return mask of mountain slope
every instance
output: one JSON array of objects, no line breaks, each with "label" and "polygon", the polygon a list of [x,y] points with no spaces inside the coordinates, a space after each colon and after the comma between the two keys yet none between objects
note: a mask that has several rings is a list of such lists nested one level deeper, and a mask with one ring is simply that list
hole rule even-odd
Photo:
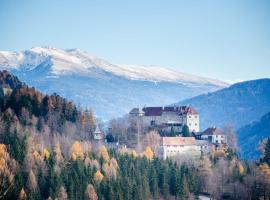
[{"label": "mountain slope", "polygon": [[254,159],[258,158],[259,154],[257,150],[260,141],[270,136],[270,112],[266,114],[258,121],[256,121],[242,127],[237,131],[239,147],[240,147],[240,151],[243,157],[249,159]]},{"label": "mountain slope", "polygon": [[126,113],[133,107],[148,105],[165,105],[180,99],[189,98],[205,92],[214,91],[227,86],[226,83],[216,80],[185,74],[159,67],[149,66],[118,65],[112,64],[104,60],[78,49],[64,50],[47,47],[36,47],[29,50],[20,52],[0,52],[0,69],[5,69],[9,70],[20,78],[24,82],[46,93],[52,93],[56,92],[61,95],[74,101],[82,106],[92,107],[100,117],[107,119],[120,116]]},{"label": "mountain slope", "polygon": [[203,95],[198,96],[190,99],[179,102],[179,104],[189,104],[195,107],[200,113],[201,125],[202,128],[205,128],[209,126],[223,126],[227,124],[231,125],[236,129],[253,121],[257,120],[261,117],[266,113],[270,111],[270,79],[260,79],[258,80],[248,81],[235,84],[227,88],[211,93]]}]

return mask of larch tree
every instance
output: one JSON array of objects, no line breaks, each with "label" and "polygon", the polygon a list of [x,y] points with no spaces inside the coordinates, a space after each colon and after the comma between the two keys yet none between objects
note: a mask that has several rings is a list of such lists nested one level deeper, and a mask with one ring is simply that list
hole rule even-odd
[{"label": "larch tree", "polygon": [[54,148],[54,153],[56,162],[58,165],[63,162],[64,159],[63,158],[60,144],[61,143],[57,142]]},{"label": "larch tree", "polygon": [[110,158],[106,147],[103,145],[99,147],[97,153],[98,157],[102,157],[105,162],[108,162]]},{"label": "larch tree", "polygon": [[16,168],[16,161],[10,157],[9,153],[7,151],[6,145],[2,144],[0,144],[0,199],[3,199],[8,193],[12,188],[14,185],[14,179]]},{"label": "larch tree", "polygon": [[88,185],[85,192],[85,199],[88,200],[98,200],[98,197],[94,188],[92,184],[88,184]]},{"label": "larch tree", "polygon": [[236,152],[238,148],[237,143],[237,138],[235,133],[232,127],[228,125],[227,126],[226,125],[224,129],[227,139],[227,141],[229,148],[233,150],[233,152]]},{"label": "larch tree", "polygon": [[89,115],[89,122],[91,131],[93,131],[95,127],[95,120],[94,111],[91,109],[90,108]]},{"label": "larch tree", "polygon": [[156,154],[160,144],[160,136],[158,132],[156,131],[151,131],[145,135],[143,139],[143,141],[144,147],[148,147],[147,146],[151,147],[152,150],[153,148],[153,150]]},{"label": "larch tree", "polygon": [[57,198],[59,200],[68,200],[68,196],[66,190],[63,186],[61,186],[58,193]]},{"label": "larch tree", "polygon": [[27,196],[25,192],[24,188],[22,188],[19,194],[19,200],[26,200],[27,198]]},{"label": "larch tree", "polygon": [[152,151],[151,147],[147,146],[149,147],[146,147],[145,151],[143,152],[143,156],[144,156],[149,160],[153,160],[154,156],[154,152]]},{"label": "larch tree", "polygon": [[210,191],[211,187],[211,183],[213,176],[213,172],[211,168],[211,163],[209,159],[209,158],[204,156],[201,160],[199,167],[200,183],[203,191],[208,192]]},{"label": "larch tree", "polygon": [[28,175],[27,185],[29,190],[32,192],[35,192],[37,190],[38,186],[37,182],[36,177],[32,170],[31,169]]},{"label": "larch tree", "polygon": [[81,160],[84,159],[84,152],[80,142],[79,141],[75,141],[72,146],[70,152],[70,156],[72,160],[81,159]]},{"label": "larch tree", "polygon": [[104,177],[102,173],[101,173],[99,169],[94,175],[94,179],[96,183],[100,183],[103,179]]}]

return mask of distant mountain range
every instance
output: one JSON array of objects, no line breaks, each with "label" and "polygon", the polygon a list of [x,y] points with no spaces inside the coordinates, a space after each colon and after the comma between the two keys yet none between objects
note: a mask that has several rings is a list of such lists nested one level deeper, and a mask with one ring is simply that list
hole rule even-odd
[{"label": "distant mountain range", "polygon": [[227,88],[211,93],[202,95],[186,100],[179,102],[180,105],[191,105],[195,107],[200,114],[200,125],[202,130],[210,126],[217,126],[222,128],[226,125],[232,126],[236,131],[241,156],[248,159],[256,159],[259,155],[257,148],[260,141],[265,138],[270,136],[270,79],[260,79],[258,80],[248,81],[235,84]]},{"label": "distant mountain range", "polygon": [[260,141],[268,137],[270,137],[270,112],[266,114],[259,120],[254,122],[253,122],[238,129],[237,133],[239,142],[240,151],[242,156],[248,159],[257,159],[259,156],[258,148],[259,144]]},{"label": "distant mountain range", "polygon": [[193,97],[200,94],[214,91],[229,86],[224,82],[212,79],[186,74],[155,66],[115,65],[79,49],[63,50],[50,47],[36,47],[29,50],[17,52],[0,51],[0,69],[5,69],[10,71],[17,76],[22,81],[31,86],[35,87],[43,92],[51,94],[55,92],[74,101],[84,107],[89,107],[93,108],[98,116],[106,120],[114,117],[118,117],[128,112],[131,108],[146,105],[164,105],[184,99]]},{"label": "distant mountain range", "polygon": [[222,127],[225,125],[230,125],[237,129],[243,126],[259,119],[265,114],[270,111],[270,79],[260,79],[258,80],[248,81],[235,84],[227,88],[214,92],[207,94],[200,95],[196,97],[182,101],[181,101],[176,104],[185,105],[191,105],[195,107],[200,114],[200,124],[202,129],[206,128],[210,126],[217,126]]}]

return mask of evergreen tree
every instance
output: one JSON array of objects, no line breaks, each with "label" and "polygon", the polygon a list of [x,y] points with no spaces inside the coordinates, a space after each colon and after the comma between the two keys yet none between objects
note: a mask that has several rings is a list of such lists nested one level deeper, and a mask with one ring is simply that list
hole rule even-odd
[{"label": "evergreen tree", "polygon": [[182,136],[185,137],[190,137],[191,135],[190,134],[189,127],[186,125],[184,125],[182,131]]},{"label": "evergreen tree", "polygon": [[154,199],[157,199],[158,195],[158,183],[156,170],[152,167],[150,168],[149,179],[150,191]]},{"label": "evergreen tree", "polygon": [[175,132],[173,127],[172,126],[169,134],[169,137],[175,137],[176,136],[176,132]]},{"label": "evergreen tree", "polygon": [[264,156],[262,160],[264,162],[268,164],[269,167],[270,165],[270,136],[267,140],[264,151]]}]

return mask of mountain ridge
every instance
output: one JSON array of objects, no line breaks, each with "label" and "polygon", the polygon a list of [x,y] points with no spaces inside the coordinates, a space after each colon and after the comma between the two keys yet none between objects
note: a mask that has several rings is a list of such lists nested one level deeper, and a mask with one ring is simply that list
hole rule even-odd
[{"label": "mountain ridge", "polygon": [[200,95],[183,101],[178,102],[177,104],[188,104],[193,106],[200,112],[202,121],[201,126],[204,128],[206,128],[213,125],[218,126],[223,126],[227,124],[233,125],[237,129],[253,121],[257,120],[270,110],[270,79],[267,78],[246,81],[234,84],[227,88],[222,89],[211,93],[205,94]]},{"label": "mountain ridge", "polygon": [[57,93],[66,98],[71,99],[77,104],[95,110],[97,116],[107,120],[115,117],[119,117],[127,113],[134,107],[141,107],[145,105],[154,106],[166,105],[172,102],[192,97],[207,92],[215,91],[228,86],[224,82],[173,71],[164,68],[160,68],[144,66],[127,66],[111,64],[105,60],[92,55],[82,50],[78,49],[63,50],[50,47],[46,48],[42,47],[36,47],[29,50],[18,52],[0,52],[0,69],[5,69],[10,71],[22,81],[29,85],[34,87],[43,92],[49,94]]},{"label": "mountain ridge", "polygon": [[118,65],[109,63],[109,62],[88,53],[80,49],[70,49],[64,50],[51,47],[34,47],[29,50],[17,52],[5,51],[0,51],[0,62],[1,66],[11,69],[24,70],[19,66],[25,66],[25,64],[29,66],[28,70],[32,70],[34,65],[36,66],[49,59],[54,63],[54,67],[51,72],[55,74],[60,74],[66,71],[70,71],[74,73],[88,73],[88,70],[92,67],[97,66],[101,68],[106,71],[113,73],[116,75],[136,80],[166,81],[177,82],[195,83],[208,84],[212,84],[223,87],[230,85],[218,80],[182,73],[157,66],[137,65]]}]

